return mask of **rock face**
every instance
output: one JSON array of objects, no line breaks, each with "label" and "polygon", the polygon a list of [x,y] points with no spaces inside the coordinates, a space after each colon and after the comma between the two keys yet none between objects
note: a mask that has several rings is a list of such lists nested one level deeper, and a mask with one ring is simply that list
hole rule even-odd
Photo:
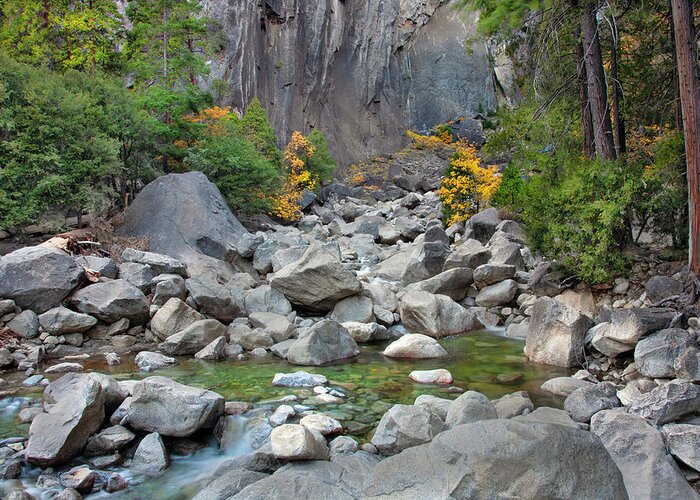
[{"label": "rock face", "polygon": [[477,319],[475,314],[469,311],[445,295],[436,295],[421,291],[409,291],[401,298],[400,311],[401,320],[408,331],[412,333],[424,334],[433,337],[441,337],[483,328],[483,324]]},{"label": "rock face", "polygon": [[362,288],[360,283],[354,274],[343,266],[335,255],[320,247],[314,245],[309,248],[301,259],[286,266],[276,273],[270,282],[271,286],[284,294],[287,299],[294,304],[311,310],[325,312],[330,311],[338,301],[346,297],[359,293]]},{"label": "rock face", "polygon": [[70,300],[70,305],[81,313],[88,314],[108,323],[112,323],[126,317],[133,324],[143,324],[149,319],[149,304],[145,295],[136,287],[123,280],[115,280],[107,282],[93,284],[76,292]]},{"label": "rock face", "polygon": [[425,405],[403,405],[397,404],[384,414],[375,432],[371,442],[379,452],[385,455],[392,455],[398,453],[407,448],[430,442],[443,428],[444,424],[442,420]]},{"label": "rock face", "polygon": [[133,399],[126,415],[126,422],[132,428],[149,432],[157,432],[162,435],[180,437],[188,436],[202,428],[210,428],[214,426],[217,420],[224,412],[224,399],[216,393],[183,385],[166,378],[154,376],[146,378],[135,385],[133,389]]},{"label": "rock face", "polygon": [[187,264],[191,275],[197,274],[201,267],[212,263],[212,259],[224,259],[236,250],[236,241],[248,232],[233,215],[219,189],[200,172],[189,172],[181,174],[168,174],[157,179],[145,187],[136,197],[127,211],[124,224],[115,231],[120,235],[147,238],[150,250],[178,259]]},{"label": "rock face", "polygon": [[22,309],[29,309],[37,313],[42,313],[56,306],[78,286],[84,274],[83,268],[76,263],[73,258],[61,250],[41,245],[17,250],[0,258],[0,298],[11,299]]},{"label": "rock face", "polygon": [[293,2],[289,0],[236,4],[221,0],[203,1],[205,15],[221,21],[223,34],[228,36],[222,56],[212,61],[211,78],[224,80],[232,91],[229,103],[243,110],[255,95],[259,97],[282,141],[286,142],[294,130],[308,131],[308,125],[321,129],[328,136],[334,158],[344,164],[395,148],[403,143],[405,129],[427,128],[459,116],[470,116],[481,110],[493,109],[503,88],[508,96],[512,91],[512,71],[502,55],[496,56],[496,69],[490,70],[487,47],[482,43],[468,43],[469,51],[464,50],[465,42],[475,35],[475,15],[462,13],[438,0],[403,0],[354,2]]},{"label": "rock face", "polygon": [[430,358],[437,358],[445,356],[448,354],[444,349],[435,339],[421,334],[408,334],[401,337],[387,346],[382,354],[385,356],[395,358],[413,358],[417,359]]},{"label": "rock face", "polygon": [[85,376],[79,384],[75,384],[71,389],[63,392],[58,400],[48,413],[42,413],[36,416],[32,422],[29,432],[29,439],[27,447],[27,460],[33,464],[45,467],[55,466],[66,462],[82,451],[89,437],[98,430],[105,417],[105,397],[101,385],[94,379]]},{"label": "rock face", "polygon": [[525,355],[532,361],[540,363],[565,367],[577,366],[583,360],[584,352],[584,338],[587,331],[592,325],[592,321],[586,316],[572,308],[558,301],[548,297],[542,297],[535,303],[525,348]]},{"label": "rock face", "polygon": [[587,498],[626,499],[627,495],[621,474],[598,439],[588,432],[559,425],[522,423],[510,420],[489,420],[459,426],[438,435],[430,443],[408,449],[379,463],[365,484],[362,497],[368,499],[391,498],[512,498],[526,499],[557,498]]},{"label": "rock face", "polygon": [[341,360],[353,358],[360,352],[356,342],[342,325],[332,320],[325,320],[314,325],[306,335],[292,344],[287,353],[287,359],[290,363],[300,365],[311,365],[318,366]]},{"label": "rock face", "polygon": [[622,474],[630,499],[657,499],[661,498],[696,499],[697,497],[676,464],[666,451],[661,433],[640,417],[622,412],[611,410],[600,412],[594,416],[591,422],[591,432],[599,437]]}]

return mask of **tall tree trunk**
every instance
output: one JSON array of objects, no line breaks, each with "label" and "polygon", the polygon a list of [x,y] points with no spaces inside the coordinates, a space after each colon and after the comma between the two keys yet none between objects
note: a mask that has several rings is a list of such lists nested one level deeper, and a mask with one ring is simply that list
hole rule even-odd
[{"label": "tall tree trunk", "polygon": [[669,14],[668,14],[672,47],[672,67],[674,68],[673,75],[674,97],[675,123],[678,131],[683,131],[683,117],[680,94],[680,90],[678,72],[676,71],[677,65],[676,44],[673,19],[672,7],[669,1]]},{"label": "tall tree trunk", "polygon": [[616,159],[612,128],[607,96],[607,87],[602,62],[600,43],[597,29],[596,10],[596,3],[590,3],[584,6],[581,21],[581,28],[584,52],[584,58],[587,75],[589,104],[590,104],[596,150],[596,154],[599,159],[605,161]]},{"label": "tall tree trunk", "polygon": [[579,97],[581,112],[583,152],[587,158],[593,158],[595,155],[595,149],[593,128],[591,116],[591,110],[589,102],[587,83],[587,75],[584,58],[584,51],[582,43],[578,43],[576,47],[575,54],[577,65],[577,74]]},{"label": "tall tree trunk", "polygon": [[622,89],[622,85],[618,77],[617,39],[615,35],[611,49],[611,76],[613,88],[612,97],[612,111],[615,153],[618,158],[626,153],[626,134],[624,117],[621,110],[621,103],[623,99]]},{"label": "tall tree trunk", "polygon": [[697,78],[697,55],[692,5],[689,0],[671,0],[672,7],[681,103],[683,115],[689,201],[689,271],[696,277],[700,276],[700,89]]}]

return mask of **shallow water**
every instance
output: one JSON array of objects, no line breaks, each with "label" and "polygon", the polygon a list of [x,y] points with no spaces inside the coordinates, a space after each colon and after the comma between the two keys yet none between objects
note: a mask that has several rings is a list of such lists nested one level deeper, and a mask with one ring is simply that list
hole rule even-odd
[{"label": "shallow water", "polygon": [[[181,383],[213,390],[229,400],[240,400],[258,403],[294,394],[303,405],[313,394],[309,390],[271,386],[274,373],[304,370],[325,375],[329,380],[329,384],[345,393],[346,397],[342,404],[318,405],[317,409],[338,419],[360,441],[368,440],[382,414],[394,403],[411,404],[419,394],[429,394],[452,399],[459,395],[445,386],[418,384],[408,378],[410,371],[444,368],[452,373],[454,380],[450,387],[481,392],[493,399],[519,390],[526,390],[537,406],[561,406],[562,400],[542,392],[539,388],[546,379],[571,373],[565,370],[529,363],[523,355],[524,341],[503,337],[499,332],[484,331],[440,340],[449,355],[445,358],[425,360],[393,360],[380,355],[387,343],[360,345],[361,354],[355,362],[323,367],[302,367],[291,365],[275,356],[238,361],[206,362],[181,357],[174,367],[149,373],[140,372],[134,362],[134,356],[123,357],[120,365],[109,367],[101,358],[84,362],[86,369],[110,374],[119,380],[138,379],[153,375],[169,377]],[[199,480],[206,478],[225,459],[252,451],[245,439],[245,419],[241,419],[236,429],[235,445],[223,452],[213,443],[190,457],[174,457],[170,468],[161,476],[141,482],[138,478],[128,477],[136,486],[118,494],[95,494],[89,498],[133,498],[159,500],[175,500],[191,498]],[[18,424],[15,417],[21,406],[21,398],[11,402],[0,400],[0,436],[26,435],[27,426]],[[50,498],[49,493],[33,489],[36,498]],[[127,476],[125,469],[113,469]],[[29,479],[23,483],[30,487],[33,481]]]}]

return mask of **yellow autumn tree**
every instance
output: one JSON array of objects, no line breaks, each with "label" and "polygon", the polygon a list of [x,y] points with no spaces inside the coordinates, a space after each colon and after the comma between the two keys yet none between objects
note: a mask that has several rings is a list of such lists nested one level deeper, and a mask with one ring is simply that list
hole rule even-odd
[{"label": "yellow autumn tree", "polygon": [[307,163],[315,154],[315,147],[299,132],[294,131],[290,141],[285,148],[284,155],[288,168],[287,179],[283,188],[275,200],[273,214],[283,220],[292,222],[300,220],[302,216],[300,203],[305,189],[314,190],[316,181],[306,167]]},{"label": "yellow autumn tree", "polygon": [[441,183],[439,197],[443,207],[443,219],[448,226],[458,222],[464,222],[488,204],[500,185],[501,178],[496,166],[482,166],[475,147],[464,141],[459,141],[456,145],[456,151]]}]

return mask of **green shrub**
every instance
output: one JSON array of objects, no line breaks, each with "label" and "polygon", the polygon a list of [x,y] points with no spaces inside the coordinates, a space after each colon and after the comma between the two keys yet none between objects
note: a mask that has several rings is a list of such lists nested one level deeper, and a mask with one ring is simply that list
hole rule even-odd
[{"label": "green shrub", "polygon": [[314,147],[315,152],[311,159],[308,160],[306,167],[316,181],[316,186],[320,187],[322,182],[332,180],[335,171],[337,166],[335,160],[331,155],[328,148],[328,141],[322,132],[318,129],[314,129],[307,137],[308,141]]},{"label": "green shrub", "polygon": [[274,130],[270,124],[267,114],[257,97],[250,102],[240,122],[240,132],[245,139],[254,145],[258,151],[276,166],[281,166],[283,157],[277,145],[277,137]]}]

